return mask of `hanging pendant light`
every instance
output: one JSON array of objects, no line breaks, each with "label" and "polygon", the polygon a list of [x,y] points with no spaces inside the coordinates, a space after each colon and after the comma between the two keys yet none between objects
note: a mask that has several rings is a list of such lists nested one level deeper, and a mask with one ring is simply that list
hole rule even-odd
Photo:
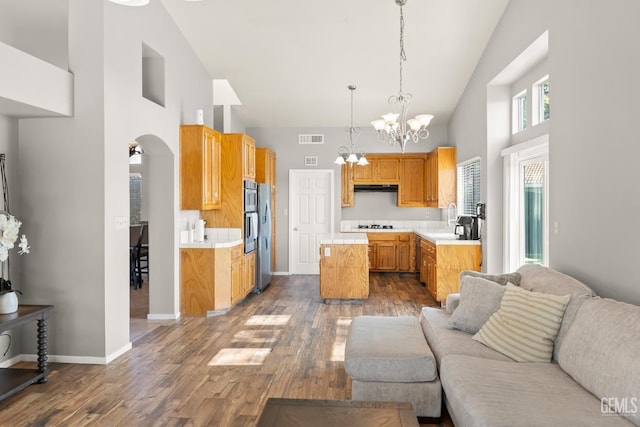
[{"label": "hanging pendant light", "polygon": [[349,146],[340,146],[338,149],[338,156],[334,162],[335,164],[342,165],[348,163],[351,165],[355,164],[363,166],[369,164],[364,153],[357,153],[355,147],[356,141],[361,132],[361,128],[353,126],[353,94],[356,88],[356,85],[349,85],[348,88],[351,94],[351,121],[349,127],[345,128],[345,132],[348,134]]},{"label": "hanging pendant light", "polygon": [[388,97],[388,102],[392,107],[397,103],[400,107],[400,113],[389,113],[381,116],[383,118],[370,122],[378,134],[377,141],[389,143],[390,145],[399,144],[404,154],[407,142],[418,143],[420,139],[427,139],[429,135],[428,126],[434,115],[426,114],[421,114],[412,119],[407,119],[409,105],[412,98],[412,94],[403,92],[403,62],[407,59],[404,47],[404,24],[403,7],[408,0],[395,0],[395,3],[400,6],[400,77],[399,94]]}]

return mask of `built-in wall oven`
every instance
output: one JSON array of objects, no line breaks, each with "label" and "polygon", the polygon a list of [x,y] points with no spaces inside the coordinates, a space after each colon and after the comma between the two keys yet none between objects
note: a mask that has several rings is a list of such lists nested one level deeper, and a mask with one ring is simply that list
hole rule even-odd
[{"label": "built-in wall oven", "polygon": [[244,252],[249,253],[255,251],[257,247],[258,231],[258,220],[257,205],[258,201],[257,190],[257,186],[256,182],[246,181],[244,183]]}]

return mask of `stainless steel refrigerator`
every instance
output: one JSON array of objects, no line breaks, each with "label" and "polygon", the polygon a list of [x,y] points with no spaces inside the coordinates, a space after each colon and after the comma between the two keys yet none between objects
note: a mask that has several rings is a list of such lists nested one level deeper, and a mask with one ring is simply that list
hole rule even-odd
[{"label": "stainless steel refrigerator", "polygon": [[258,184],[258,239],[256,261],[256,286],[253,293],[261,293],[270,284],[272,276],[271,263],[271,247],[272,243],[271,226],[271,191],[270,184]]}]

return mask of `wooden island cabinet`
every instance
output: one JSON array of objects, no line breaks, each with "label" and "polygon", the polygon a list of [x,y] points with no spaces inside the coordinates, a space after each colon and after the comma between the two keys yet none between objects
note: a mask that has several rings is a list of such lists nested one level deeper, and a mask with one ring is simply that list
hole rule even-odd
[{"label": "wooden island cabinet", "polygon": [[324,300],[331,299],[366,299],[369,295],[369,269],[367,257],[367,239],[365,233],[338,233],[323,237],[320,241],[320,295]]}]

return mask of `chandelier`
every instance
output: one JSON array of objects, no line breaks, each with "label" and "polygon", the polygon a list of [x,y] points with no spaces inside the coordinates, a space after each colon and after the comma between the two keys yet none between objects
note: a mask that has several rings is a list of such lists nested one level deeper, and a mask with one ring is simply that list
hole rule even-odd
[{"label": "chandelier", "polygon": [[391,145],[398,143],[404,154],[407,142],[418,143],[420,139],[427,139],[429,135],[427,128],[434,115],[426,114],[422,114],[415,116],[415,118],[407,119],[408,109],[412,98],[412,94],[403,92],[403,62],[407,59],[404,47],[404,24],[403,7],[408,0],[395,0],[395,3],[400,6],[400,65],[399,94],[388,97],[388,102],[392,107],[398,103],[401,113],[389,113],[382,116],[382,118],[371,122],[378,134],[377,139],[381,142],[385,142]]},{"label": "chandelier", "polygon": [[349,85],[348,88],[351,94],[351,122],[349,127],[345,128],[345,132],[348,134],[349,146],[340,146],[338,149],[338,155],[334,163],[340,165],[349,163],[352,167],[354,163],[361,166],[368,165],[369,163],[366,158],[364,153],[356,153],[355,144],[358,137],[360,135],[361,129],[353,126],[353,93],[356,89],[356,85]]},{"label": "chandelier", "polygon": [[134,140],[129,143],[129,157],[131,157],[135,155],[140,155],[144,153],[144,152],[139,145],[137,141]]}]

